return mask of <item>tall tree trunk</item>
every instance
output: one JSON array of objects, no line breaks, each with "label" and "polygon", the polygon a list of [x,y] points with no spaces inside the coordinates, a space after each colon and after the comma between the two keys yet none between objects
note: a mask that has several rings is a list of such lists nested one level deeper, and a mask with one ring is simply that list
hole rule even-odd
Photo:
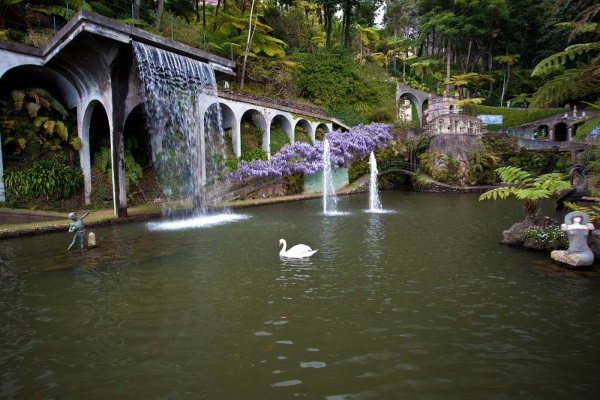
[{"label": "tall tree trunk", "polygon": [[[452,53],[451,39],[452,38],[448,37],[447,47],[446,74],[446,78],[447,82],[450,80],[451,76],[451,51]],[[447,83],[445,88],[445,94],[448,95],[449,93],[450,85]]]},{"label": "tall tree trunk", "polygon": [[467,73],[469,69],[469,65],[470,61],[472,48],[473,44],[473,40],[472,37],[469,38],[468,49],[465,64],[463,69],[463,73],[465,74]]},{"label": "tall tree trunk", "polygon": [[221,2],[221,0],[218,0],[217,3],[215,10],[214,16],[213,27],[213,32],[217,30],[217,22],[219,9]]},{"label": "tall tree trunk", "polygon": [[133,13],[132,17],[137,20],[138,19],[139,19],[140,14],[140,10],[141,0],[135,0],[134,2],[134,6],[132,11]]},{"label": "tall tree trunk", "polygon": [[165,0],[158,0],[157,8],[156,13],[156,19],[154,25],[154,29],[159,29],[161,24],[162,16],[164,10],[164,6]]},{"label": "tall tree trunk", "polygon": [[340,40],[340,47],[345,48],[343,47],[350,46],[350,37],[351,33],[350,31],[350,27],[352,8],[352,0],[345,0],[343,6],[343,17],[342,34]]},{"label": "tall tree trunk", "polygon": [[248,34],[244,57],[243,58],[242,69],[241,73],[240,86],[240,90],[242,93],[244,89],[245,73],[246,66],[247,60],[247,55],[250,50],[251,41],[252,37],[252,23],[253,11],[255,0],[252,0],[249,21],[248,30]]},{"label": "tall tree trunk", "polygon": [[[488,68],[488,72],[490,76],[492,76],[493,60],[493,56],[492,47],[494,35],[492,35],[490,39],[489,46]],[[490,80],[488,99],[491,98],[492,93],[493,89],[493,80]]]},{"label": "tall tree trunk", "polygon": [[326,3],[323,7],[324,21],[324,25],[326,36],[326,48],[329,49],[331,48],[331,42],[332,24],[334,12],[334,8],[330,5]]}]

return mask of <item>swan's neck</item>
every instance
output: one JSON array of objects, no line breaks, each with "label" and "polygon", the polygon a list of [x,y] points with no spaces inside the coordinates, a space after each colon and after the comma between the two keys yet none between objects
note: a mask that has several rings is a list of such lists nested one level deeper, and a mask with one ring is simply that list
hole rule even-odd
[{"label": "swan's neck", "polygon": [[284,240],[282,240],[282,243],[281,243],[283,247],[282,248],[279,254],[282,255],[286,252],[286,241]]}]

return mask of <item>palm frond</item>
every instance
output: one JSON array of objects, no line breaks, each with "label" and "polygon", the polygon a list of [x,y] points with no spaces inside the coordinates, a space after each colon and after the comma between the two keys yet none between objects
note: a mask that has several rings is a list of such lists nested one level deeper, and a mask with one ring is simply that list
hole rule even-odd
[{"label": "palm frond", "polygon": [[577,44],[569,46],[564,50],[554,54],[541,61],[534,69],[531,76],[537,76],[541,77],[557,71],[561,69],[565,65],[567,61],[575,59],[578,56],[584,53],[600,50],[600,42],[593,42],[589,43]]}]

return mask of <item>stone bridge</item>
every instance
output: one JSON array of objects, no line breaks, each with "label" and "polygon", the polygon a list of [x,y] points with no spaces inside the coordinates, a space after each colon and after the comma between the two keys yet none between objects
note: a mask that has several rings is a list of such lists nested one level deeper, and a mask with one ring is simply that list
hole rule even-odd
[{"label": "stone bridge", "polygon": [[[109,138],[111,151],[114,210],[116,215],[123,217],[127,215],[127,199],[124,157],[124,144],[128,132],[139,129],[144,123],[140,82],[133,52],[132,41],[143,43],[182,56],[209,64],[214,71],[217,82],[225,82],[235,76],[236,65],[233,61],[184,45],[90,12],[80,11],[41,49],[0,41],[0,91],[6,93],[8,89],[38,87],[47,89],[66,104],[67,108],[76,112],[78,137],[82,140],[79,158],[84,177],[85,199],[89,203],[92,189],[91,170],[91,143],[97,142],[99,137]],[[329,118],[319,109],[307,106],[221,91],[218,100],[225,129],[230,129],[233,150],[237,157],[241,155],[241,121],[246,118],[263,131],[263,149],[269,153],[271,125],[276,124],[282,126],[292,144],[296,127],[302,127],[314,141],[317,128],[326,132],[345,127],[339,121]],[[208,103],[202,104],[201,117],[214,105],[214,97],[206,97]],[[0,202],[5,200],[3,179],[0,179]],[[0,151],[0,178],[3,170],[2,155]],[[204,124],[199,124],[201,136],[204,130]],[[101,127],[93,131],[92,126]]]}]

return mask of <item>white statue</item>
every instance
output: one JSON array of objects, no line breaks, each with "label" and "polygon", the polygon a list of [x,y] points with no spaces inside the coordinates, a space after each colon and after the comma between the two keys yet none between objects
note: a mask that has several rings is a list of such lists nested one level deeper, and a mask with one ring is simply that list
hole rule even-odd
[{"label": "white statue", "polygon": [[554,250],[551,254],[552,259],[570,267],[578,267],[591,265],[594,260],[594,255],[588,245],[588,240],[589,232],[595,229],[593,224],[589,223],[587,214],[579,211],[574,211],[567,214],[564,219],[564,223],[561,226],[561,230],[566,232],[570,247],[566,250]]}]

